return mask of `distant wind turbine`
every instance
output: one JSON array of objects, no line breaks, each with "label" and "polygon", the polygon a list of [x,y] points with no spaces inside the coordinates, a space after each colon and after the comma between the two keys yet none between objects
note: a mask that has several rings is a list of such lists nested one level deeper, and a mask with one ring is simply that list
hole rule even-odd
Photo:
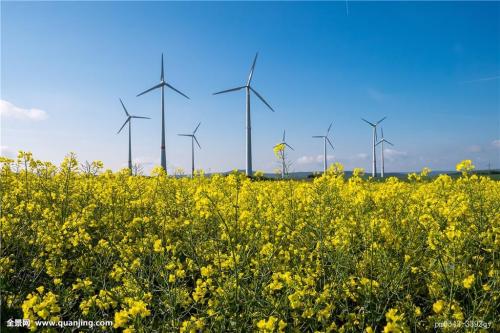
[{"label": "distant wind turbine", "polygon": [[128,163],[128,167],[132,172],[132,162],[131,141],[131,119],[135,118],[140,119],[152,119],[148,117],[137,116],[129,114],[124,104],[121,99],[119,99],[122,106],[127,117],[126,121],[124,123],[117,133],[118,134],[120,133],[127,123],[128,123],[129,137],[129,146]]},{"label": "distant wind turbine", "polygon": [[320,136],[311,136],[314,138],[322,138],[324,141],[324,173],[326,173],[327,169],[327,141],[330,146],[331,146],[332,150],[334,149],[333,145],[328,137],[330,131],[333,123],[333,121],[329,126],[327,130],[326,135]]},{"label": "distant wind turbine", "polygon": [[384,171],[385,173],[384,164],[384,143],[388,143],[389,145],[393,146],[393,144],[384,138],[383,129],[382,127],[381,129],[381,133],[382,137],[376,144],[376,145],[381,144],[381,177],[384,178]]},{"label": "distant wind turbine", "polygon": [[246,85],[217,92],[212,95],[215,95],[230,92],[237,91],[245,88],[246,94],[246,176],[253,176],[252,168],[251,129],[251,124],[250,101],[250,92],[253,92],[270,110],[274,112],[274,110],[269,104],[251,85],[253,75],[258,54],[256,53],[253,63],[251,67],[249,76]]},{"label": "distant wind turbine", "polygon": [[189,99],[189,97],[180,91],[175,88],[164,80],[163,52],[162,54],[161,61],[161,72],[160,83],[152,87],[137,95],[137,97],[156,89],[161,87],[161,108],[162,118],[161,123],[162,121],[161,134],[161,165],[166,172],[166,164],[165,141],[165,123],[164,100],[164,87],[168,87],[181,95]]},{"label": "distant wind turbine", "polygon": [[377,125],[381,123],[387,117],[383,117],[383,118],[376,122],[377,123],[372,123],[362,118],[361,119],[370,125],[373,129],[373,135],[372,154],[372,177],[376,177],[376,160],[375,149],[377,142],[377,130],[376,132]]},{"label": "distant wind turbine", "polygon": [[194,172],[195,168],[194,164],[195,159],[194,154],[194,142],[196,142],[196,143],[201,150],[201,147],[195,135],[201,123],[200,121],[196,127],[192,134],[177,134],[180,136],[184,136],[189,137],[191,138],[192,154],[192,158],[191,175],[192,179],[194,176]]},{"label": "distant wind turbine", "polygon": [[281,159],[282,157],[282,168],[281,177],[284,178],[285,176],[286,167],[285,154],[285,148],[287,147],[291,149],[291,150],[295,150],[286,142],[285,135],[285,129],[283,132],[282,141],[274,146],[275,148],[281,145],[283,145],[283,149]]}]

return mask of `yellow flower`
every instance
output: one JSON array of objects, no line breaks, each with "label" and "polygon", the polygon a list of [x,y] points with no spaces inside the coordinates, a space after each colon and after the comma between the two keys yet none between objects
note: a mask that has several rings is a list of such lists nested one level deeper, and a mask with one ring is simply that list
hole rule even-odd
[{"label": "yellow flower", "polygon": [[462,285],[463,283],[464,288],[469,289],[471,288],[475,280],[475,278],[474,274],[471,274],[463,280]]},{"label": "yellow flower", "polygon": [[213,271],[212,267],[213,266],[209,265],[205,267],[202,267],[201,270],[201,275],[205,277],[210,277]]},{"label": "yellow flower", "polygon": [[37,312],[38,316],[39,316],[43,319],[47,319],[47,318],[49,315],[50,314],[48,310],[47,309],[43,309]]},{"label": "yellow flower", "polygon": [[147,306],[145,302],[141,301],[131,301],[130,303],[129,301],[130,308],[128,311],[129,314],[135,317],[135,316],[146,317],[150,315],[150,311],[147,308]]},{"label": "yellow flower", "polygon": [[[28,153],[20,153],[20,160],[0,159],[0,187],[5,193],[1,199],[0,229],[4,251],[0,254],[0,274],[6,293],[2,301],[8,313],[19,313],[31,322],[30,330],[36,331],[35,320],[110,318],[114,320],[114,330],[126,332],[147,332],[154,328],[183,332],[251,330],[269,332],[316,330],[324,332],[363,331],[408,332],[412,329],[421,331],[442,320],[463,321],[477,314],[491,313],[500,299],[496,289],[499,220],[500,182],[483,175],[470,175],[474,169],[471,161],[460,162],[457,168],[462,177],[443,175],[430,178],[428,169],[408,176],[410,182],[396,178],[366,180],[361,169],[354,170],[352,178],[343,177],[343,166],[335,164],[322,176],[317,174],[310,180],[267,180],[238,173],[205,176],[201,173],[194,178],[169,176],[159,167],[150,176],[132,176],[129,171],[98,170],[102,163],[82,165],[83,171],[72,154],[59,166],[36,160]],[[388,307],[365,307],[367,300],[390,294],[395,301]],[[475,289],[464,304],[457,293],[450,296],[447,281],[464,292]],[[422,290],[434,303],[419,309]],[[22,278],[22,272],[36,272],[37,279]],[[243,300],[247,317],[234,304]],[[250,328],[245,327],[248,317],[254,317]],[[378,319],[375,327],[370,326],[370,318]],[[349,304],[349,312],[339,304]],[[393,283],[405,288],[390,288]]]},{"label": "yellow flower", "polygon": [[275,325],[278,320],[276,317],[272,316],[271,315],[268,319],[268,320],[263,319],[258,322],[257,325],[257,329],[258,327],[259,331],[266,332],[271,332],[274,330],[275,326]]},{"label": "yellow flower", "polygon": [[417,306],[416,308],[415,306],[415,316],[418,317],[422,315],[421,308]]},{"label": "yellow flower", "polygon": [[128,312],[126,310],[122,310],[120,311],[115,313],[114,320],[114,324],[113,326],[114,328],[125,327],[126,323],[128,322],[129,318]]},{"label": "yellow flower", "polygon": [[154,252],[155,252],[159,253],[163,251],[162,242],[162,241],[163,240],[159,239],[155,241],[154,244],[153,248]]},{"label": "yellow flower", "polygon": [[456,165],[456,170],[460,172],[465,175],[471,171],[475,169],[475,166],[473,165],[471,160],[464,160],[462,161]]},{"label": "yellow flower", "polygon": [[279,332],[283,332],[287,326],[287,323],[282,320],[280,320],[278,324],[278,326]]},{"label": "yellow flower", "polygon": [[271,243],[266,243],[261,249],[260,254],[266,256],[268,256],[272,254],[273,250],[273,244]]},{"label": "yellow flower", "polygon": [[283,288],[283,284],[277,280],[272,280],[274,281],[270,283],[268,287],[272,290],[279,290]]},{"label": "yellow flower", "polygon": [[433,305],[433,310],[436,314],[440,314],[442,311],[444,307],[445,303],[443,300],[437,300]]}]

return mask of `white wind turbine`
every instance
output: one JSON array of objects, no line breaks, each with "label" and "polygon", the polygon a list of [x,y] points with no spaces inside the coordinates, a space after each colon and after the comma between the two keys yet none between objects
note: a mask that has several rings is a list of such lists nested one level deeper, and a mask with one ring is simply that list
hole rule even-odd
[{"label": "white wind turbine", "polygon": [[148,117],[137,116],[129,114],[121,99],[119,99],[122,106],[127,117],[126,121],[124,123],[117,133],[118,134],[119,134],[127,123],[128,123],[129,137],[129,147],[128,162],[128,166],[131,172],[132,172],[132,161],[131,140],[131,119],[135,118],[140,119],[152,119]]},{"label": "white wind turbine", "polygon": [[384,138],[383,129],[384,128],[381,128],[381,132],[382,138],[378,141],[376,145],[381,144],[381,177],[384,178],[384,173],[385,171],[384,166],[384,143],[386,143],[392,146],[394,146],[393,144]]},{"label": "white wind turbine", "polygon": [[192,134],[178,134],[179,136],[183,136],[190,137],[191,139],[192,157],[191,174],[192,179],[194,175],[195,166],[194,145],[195,141],[198,146],[200,150],[201,148],[201,147],[195,135],[201,123],[200,121],[196,127]]},{"label": "white wind turbine", "polygon": [[381,123],[387,117],[384,117],[378,121],[374,123],[372,123],[362,118],[361,119],[370,125],[373,129],[372,149],[372,177],[376,177],[377,172],[376,171],[376,158],[375,149],[377,142],[377,130],[376,132],[377,125]]},{"label": "white wind turbine", "polygon": [[274,148],[275,148],[281,145],[283,146],[283,149],[281,153],[282,167],[281,175],[282,179],[285,177],[286,168],[285,153],[285,148],[287,147],[291,149],[291,150],[295,150],[286,142],[285,135],[285,129],[283,132],[282,141],[275,145]]},{"label": "white wind turbine", "polygon": [[258,52],[255,56],[246,85],[217,92],[212,95],[215,95],[245,89],[246,93],[246,175],[251,177],[253,173],[252,168],[251,127],[250,99],[251,93],[249,92],[253,92],[270,110],[274,112],[274,110],[266,101],[251,85],[253,75],[258,54]]},{"label": "white wind turbine", "polygon": [[329,126],[327,130],[326,135],[320,136],[311,136],[314,138],[322,138],[324,141],[324,173],[326,173],[327,169],[327,143],[331,146],[332,150],[334,149],[333,145],[328,137],[328,135],[331,129],[333,122],[329,125]]},{"label": "white wind turbine", "polygon": [[161,70],[160,83],[145,91],[137,95],[137,97],[156,89],[161,87],[161,113],[162,117],[161,122],[162,122],[161,131],[161,165],[166,172],[167,169],[166,164],[165,141],[165,121],[164,98],[164,88],[167,87],[171,89],[181,95],[189,99],[189,97],[180,91],[175,88],[164,80],[163,52],[162,54],[161,61]]}]

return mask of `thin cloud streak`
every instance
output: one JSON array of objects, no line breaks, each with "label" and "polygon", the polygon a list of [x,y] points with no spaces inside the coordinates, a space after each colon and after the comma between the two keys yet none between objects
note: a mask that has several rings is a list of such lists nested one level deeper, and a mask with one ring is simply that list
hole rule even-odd
[{"label": "thin cloud streak", "polygon": [[460,82],[460,83],[464,84],[465,83],[471,83],[480,82],[496,80],[500,79],[500,75],[498,75],[496,76],[488,77],[476,79],[464,81]]},{"label": "thin cloud streak", "polygon": [[[296,163],[300,165],[316,164],[319,163],[323,162],[324,155],[319,154],[321,155],[312,156],[308,155],[302,156],[301,157],[297,159]],[[327,155],[327,161],[331,161],[335,159],[334,155]]]},{"label": "thin cloud streak", "polygon": [[387,100],[389,97],[389,95],[376,89],[372,88],[368,88],[367,91],[369,97],[378,102],[382,102]]}]

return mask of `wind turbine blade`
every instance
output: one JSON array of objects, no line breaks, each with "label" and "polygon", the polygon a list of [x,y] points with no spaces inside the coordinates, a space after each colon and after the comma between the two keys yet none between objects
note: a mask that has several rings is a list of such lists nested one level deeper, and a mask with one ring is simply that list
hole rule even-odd
[{"label": "wind turbine blade", "polygon": [[146,119],[150,119],[152,118],[140,116],[130,116],[131,118]]},{"label": "wind turbine blade", "polygon": [[264,104],[273,112],[275,112],[275,111],[265,100],[256,90],[251,87],[250,88]]},{"label": "wind turbine blade", "polygon": [[250,72],[247,83],[248,87],[250,85],[253,75],[256,62],[258,56],[258,52],[257,52],[254,58],[254,59]]},{"label": "wind turbine blade", "polygon": [[384,139],[384,141],[392,146],[394,146],[394,144]]},{"label": "wind turbine blade", "polygon": [[325,136],[311,136],[314,138],[322,138]]},{"label": "wind turbine blade", "polygon": [[125,106],[124,105],[124,104],[121,99],[122,98],[119,99],[122,106],[127,116],[130,116]]},{"label": "wind turbine blade", "polygon": [[386,116],[384,117],[377,122],[376,125],[380,124],[383,120],[387,118]]},{"label": "wind turbine blade", "polygon": [[331,129],[333,123],[332,121],[328,128],[326,135],[328,135]]},{"label": "wind turbine blade", "polygon": [[361,118],[361,119],[370,125],[374,127],[376,125],[372,123],[363,118]]},{"label": "wind turbine blade", "polygon": [[167,83],[166,82],[166,86],[175,91],[181,95],[188,99],[190,99],[189,97],[169,84]]},{"label": "wind turbine blade", "polygon": [[191,137],[194,135],[190,134],[178,134],[178,136],[184,136]]},{"label": "wind turbine blade", "polygon": [[247,86],[240,86],[242,87],[233,88],[226,90],[220,91],[212,94],[214,95],[230,92],[240,90],[246,87]]},{"label": "wind turbine blade", "polygon": [[163,83],[163,82],[156,85],[151,88],[146,90],[136,96],[138,97],[155,89],[159,88],[163,85],[165,84]]},{"label": "wind turbine blade", "polygon": [[327,142],[328,142],[332,149],[334,149],[334,147],[329,138],[327,136],[326,138]]},{"label": "wind turbine blade", "polygon": [[377,142],[376,141],[375,146],[377,146],[385,140],[381,140]]},{"label": "wind turbine blade", "polygon": [[292,150],[294,150],[294,148],[287,143],[283,143]]},{"label": "wind turbine blade", "polygon": [[193,132],[193,136],[195,134],[201,124],[201,122],[199,122],[197,126]]},{"label": "wind turbine blade", "polygon": [[161,81],[164,81],[164,65],[163,58],[163,54],[162,52],[161,61]]},{"label": "wind turbine blade", "polygon": [[283,134],[282,140],[284,143],[285,139],[285,131],[284,129]]},{"label": "wind turbine blade", "polygon": [[201,146],[198,141],[196,137],[196,136],[193,135],[193,137],[197,144],[199,148],[200,150],[201,148]]},{"label": "wind turbine blade", "polygon": [[382,140],[384,138],[383,129],[381,126],[381,134]]},{"label": "wind turbine blade", "polygon": [[128,117],[127,119],[121,127],[117,133],[118,135],[121,131],[130,120],[132,118]]}]

